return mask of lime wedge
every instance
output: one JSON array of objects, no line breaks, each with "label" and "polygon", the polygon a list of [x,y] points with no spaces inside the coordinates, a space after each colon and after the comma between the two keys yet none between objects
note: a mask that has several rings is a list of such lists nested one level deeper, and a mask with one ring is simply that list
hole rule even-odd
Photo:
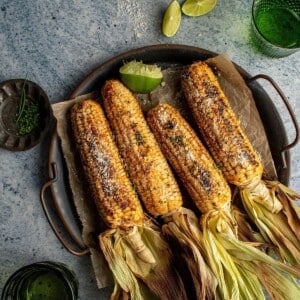
[{"label": "lime wedge", "polygon": [[215,6],[217,2],[217,0],[187,0],[183,3],[182,7],[182,11],[185,15],[194,17],[199,16],[206,14],[212,10]]},{"label": "lime wedge", "polygon": [[168,6],[164,14],[162,26],[162,31],[165,36],[170,37],[174,36],[178,30],[181,22],[181,12],[180,5],[177,0],[173,0]]},{"label": "lime wedge", "polygon": [[161,69],[157,66],[153,64],[145,64],[136,60],[125,63],[119,70],[121,80],[131,91],[139,93],[149,93],[157,87],[161,83],[163,76]]}]

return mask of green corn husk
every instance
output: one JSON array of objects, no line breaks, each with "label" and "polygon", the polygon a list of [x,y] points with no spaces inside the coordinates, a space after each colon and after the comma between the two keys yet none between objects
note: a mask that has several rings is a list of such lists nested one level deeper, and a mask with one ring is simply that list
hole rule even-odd
[{"label": "green corn husk", "polygon": [[255,273],[262,283],[266,290],[266,294],[268,295],[270,299],[279,300],[298,299],[300,295],[299,284],[295,279],[288,274],[283,272],[275,272],[270,268],[269,268],[267,264],[259,262],[260,266],[261,267],[257,268],[257,264],[246,264],[250,272]]},{"label": "green corn husk", "polygon": [[231,214],[237,224],[237,235],[239,240],[246,242],[253,242],[257,243],[257,246],[268,248],[273,247],[275,246],[267,244],[263,238],[259,232],[254,231],[252,227],[249,223],[249,219],[247,215],[234,205],[232,205],[231,210]]},{"label": "green corn husk", "polygon": [[118,283],[114,277],[114,289],[112,294],[111,295],[110,299],[126,299],[127,295],[129,297],[128,293],[125,292]]},{"label": "green corn husk", "polygon": [[196,299],[204,299],[208,300],[217,298],[217,280],[208,266],[203,257],[204,248],[202,244],[203,238],[196,215],[190,210],[182,207],[177,211],[164,217],[165,224],[162,227],[162,231],[178,245],[183,253],[181,255],[184,260],[192,278],[194,289],[195,287]]},{"label": "green corn husk", "polygon": [[[113,292],[110,298],[112,300],[129,300],[131,299],[130,294],[129,292],[125,292],[118,283],[116,279],[114,277],[114,281],[115,283]],[[148,299],[159,300],[159,298],[155,296],[141,280],[137,280],[137,282],[139,289],[140,293],[140,297],[144,297],[142,298],[139,299]]]},{"label": "green corn husk", "polygon": [[255,294],[257,299],[264,299],[264,294],[260,283],[257,277],[252,273],[247,271],[247,269],[240,268],[235,262],[233,258],[224,244],[224,238],[235,238],[233,232],[237,229],[230,215],[224,211],[217,211],[208,213],[202,216],[203,236],[203,241],[205,248],[208,262],[219,282],[219,289],[222,299],[251,299]]},{"label": "green corn husk", "polygon": [[[128,300],[130,299],[130,295],[129,293],[124,291],[118,283],[116,279],[114,278],[113,277],[114,281],[114,288],[113,292],[110,297],[111,300]],[[138,282],[139,286],[139,288],[141,296],[145,297],[144,294],[144,292],[141,285],[140,286],[140,282]],[[150,299],[150,296],[149,297]]]},{"label": "green corn husk", "polygon": [[264,205],[257,194],[251,192],[251,190],[247,188],[241,188],[240,193],[245,210],[250,218],[256,225],[261,235],[266,243],[271,244],[275,246],[273,250],[281,260],[296,266],[299,266],[300,262],[300,227],[299,208],[293,203],[298,199],[300,199],[300,195],[278,182],[274,181],[265,181],[266,186],[270,192],[271,198],[280,203],[282,207],[279,211],[273,211]]},{"label": "green corn husk", "polygon": [[104,255],[113,274],[115,282],[115,289],[111,299],[117,300],[120,295],[121,291],[129,294],[131,300],[151,299],[187,299],[184,286],[181,279],[173,266],[173,261],[171,252],[169,246],[162,236],[160,231],[156,227],[144,225],[145,226],[136,226],[132,229],[141,239],[144,245],[153,255],[154,261],[151,259],[148,261],[139,255],[139,246],[133,245],[131,234],[121,229],[114,229],[108,230],[99,236],[99,243]]},{"label": "green corn husk", "polygon": [[292,267],[274,259],[257,248],[261,243],[245,242],[238,240],[236,230],[236,223],[229,210],[224,210],[212,211],[202,216],[203,238],[203,242],[205,246],[208,263],[219,281],[220,292],[222,299],[253,299],[254,294],[256,299],[265,299],[264,288],[272,299],[298,299],[296,298],[284,298],[282,285],[289,287],[289,294],[295,296],[300,294],[300,288],[292,276],[300,278],[300,268]]}]

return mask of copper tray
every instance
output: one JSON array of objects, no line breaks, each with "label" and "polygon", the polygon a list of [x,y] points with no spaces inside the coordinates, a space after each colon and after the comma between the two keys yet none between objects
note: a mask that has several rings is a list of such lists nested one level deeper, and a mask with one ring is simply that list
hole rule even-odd
[{"label": "copper tray", "polygon": [[[289,180],[290,172],[290,158],[289,149],[296,145],[299,137],[299,130],[294,113],[291,109],[285,96],[278,86],[269,76],[260,74],[253,77],[239,66],[235,64],[235,66],[251,90],[258,110],[264,126],[279,179],[283,183],[287,185]],[[78,256],[83,255],[89,252],[87,248],[82,241],[80,221],[74,208],[67,177],[67,172],[62,155],[60,147],[59,138],[54,130],[52,137],[50,146],[48,166],[49,181],[44,184],[41,190],[41,201],[47,218],[53,230],[66,249],[73,254]],[[123,62],[134,59],[141,60],[146,63],[155,63],[163,67],[175,65],[185,65],[191,63],[196,60],[202,60],[219,55],[210,51],[190,46],[180,45],[156,45],[140,48],[123,53],[103,63],[94,69],[75,89],[70,96],[70,99],[97,90],[102,82],[107,79],[118,75],[118,71]],[[277,110],[272,101],[266,92],[256,80],[263,79],[268,81],[276,90],[282,99],[294,125],[296,133],[294,140],[290,143],[288,143],[286,132],[281,118]]]}]

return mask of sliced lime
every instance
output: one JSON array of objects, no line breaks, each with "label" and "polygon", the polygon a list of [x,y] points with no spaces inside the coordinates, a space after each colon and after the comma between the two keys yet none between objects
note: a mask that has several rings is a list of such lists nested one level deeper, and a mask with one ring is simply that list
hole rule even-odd
[{"label": "sliced lime", "polygon": [[121,80],[128,88],[134,92],[141,93],[149,93],[157,87],[161,83],[163,76],[161,69],[157,65],[151,64],[145,64],[136,60],[125,63],[119,70]]},{"label": "sliced lime", "polygon": [[174,36],[178,30],[181,22],[181,12],[180,5],[177,0],[173,0],[168,6],[164,14],[162,26],[162,31],[165,36],[170,37]]},{"label": "sliced lime", "polygon": [[199,16],[206,14],[212,10],[215,6],[217,2],[217,0],[187,0],[183,3],[182,7],[182,11],[185,15],[194,17]]}]

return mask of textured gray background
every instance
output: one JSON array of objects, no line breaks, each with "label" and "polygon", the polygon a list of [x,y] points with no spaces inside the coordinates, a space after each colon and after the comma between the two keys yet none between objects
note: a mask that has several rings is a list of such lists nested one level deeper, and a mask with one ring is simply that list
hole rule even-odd
[{"label": "textured gray background", "polygon": [[[251,0],[219,1],[214,10],[205,16],[197,18],[183,17],[179,32],[172,38],[167,38],[162,35],[160,29],[163,12],[169,2],[168,0],[142,1],[120,0],[116,1],[36,0],[0,0],[0,81],[15,78],[27,78],[40,84],[53,102],[65,99],[81,80],[99,64],[121,52],[146,45],[171,43],[192,45],[219,53],[227,53],[231,59],[252,74],[264,73],[271,76],[278,83],[285,93],[298,119],[300,114],[300,52],[282,59],[271,59],[260,54],[249,44],[249,36],[251,5]],[[80,299],[108,299],[109,290],[97,290],[89,258],[85,257],[79,258],[71,255],[62,247],[51,230],[42,211],[39,198],[40,187],[47,180],[46,167],[49,141],[47,138],[42,144],[26,152],[15,153],[0,149],[0,291],[9,275],[22,265],[41,260],[55,260],[65,262],[79,275],[80,287],[79,291]],[[296,145],[291,152],[292,161],[290,186],[299,192],[300,173],[299,169],[300,157],[300,146]],[[274,99],[280,113],[290,140],[294,138],[294,130],[287,112],[270,86],[262,83]]]}]

